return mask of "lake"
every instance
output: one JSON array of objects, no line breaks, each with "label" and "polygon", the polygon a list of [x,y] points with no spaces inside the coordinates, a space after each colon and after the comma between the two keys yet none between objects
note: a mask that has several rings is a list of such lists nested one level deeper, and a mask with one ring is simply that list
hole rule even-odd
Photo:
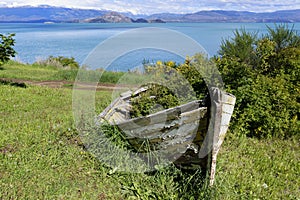
[{"label": "lake", "polygon": [[[51,24],[29,23],[4,23],[0,25],[0,33],[16,33],[16,43],[15,48],[18,53],[16,60],[26,63],[32,63],[38,60],[45,59],[49,56],[59,56],[74,57],[79,63],[83,63],[91,51],[99,44],[109,38],[125,31],[131,30],[136,28],[151,27],[165,28],[177,31],[186,35],[199,43],[205,49],[209,56],[217,55],[222,39],[231,37],[236,29],[244,28],[248,31],[253,32],[259,31],[259,34],[265,34],[267,30],[266,24],[259,23],[177,23],[155,24],[140,24],[136,23],[130,24],[109,24],[101,23],[97,24],[71,23]],[[141,64],[146,60],[152,62],[158,60],[174,60],[179,62],[183,59],[169,52],[163,52],[153,49],[148,49],[129,53],[121,57],[113,62],[108,69],[110,70],[125,71]],[[296,23],[293,28],[298,31],[300,30],[300,23]],[[267,24],[267,25],[274,28],[274,24]]]}]

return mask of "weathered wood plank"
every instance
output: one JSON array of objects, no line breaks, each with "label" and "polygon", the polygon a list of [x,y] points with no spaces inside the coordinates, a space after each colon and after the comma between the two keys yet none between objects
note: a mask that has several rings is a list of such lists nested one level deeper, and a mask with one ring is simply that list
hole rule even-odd
[{"label": "weathered wood plank", "polygon": [[193,101],[183,105],[165,110],[143,117],[131,119],[129,115],[131,106],[130,98],[135,95],[137,99],[139,94],[147,90],[147,88],[142,88],[134,93],[130,92],[124,93],[102,112],[98,117],[106,120],[111,124],[116,125],[124,132],[127,139],[130,143],[138,152],[145,153],[150,150],[159,152],[165,155],[166,158],[173,160],[176,165],[186,168],[202,167],[210,170],[210,186],[214,181],[217,155],[226,134],[235,103],[235,96],[222,91],[217,88],[212,89],[212,97],[210,113],[206,107],[201,107],[203,101]]}]

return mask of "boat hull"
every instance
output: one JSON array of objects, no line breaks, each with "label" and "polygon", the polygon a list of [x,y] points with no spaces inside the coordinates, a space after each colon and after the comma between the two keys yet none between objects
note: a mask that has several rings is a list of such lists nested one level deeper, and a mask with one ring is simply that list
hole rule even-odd
[{"label": "boat hull", "polygon": [[210,169],[211,186],[213,183],[216,164],[216,157],[223,141],[228,128],[231,116],[233,112],[235,101],[235,97],[214,87],[211,92],[208,105],[205,105],[204,101],[196,100],[183,105],[168,109],[149,115],[142,117],[130,119],[131,96],[146,90],[141,89],[135,93],[130,92],[124,93],[102,112],[99,116],[100,119],[107,121],[113,125],[117,125],[124,134],[126,138],[138,153],[147,153],[150,151],[156,152],[165,159],[171,161],[178,167],[188,169],[196,169],[201,168],[206,171]]}]

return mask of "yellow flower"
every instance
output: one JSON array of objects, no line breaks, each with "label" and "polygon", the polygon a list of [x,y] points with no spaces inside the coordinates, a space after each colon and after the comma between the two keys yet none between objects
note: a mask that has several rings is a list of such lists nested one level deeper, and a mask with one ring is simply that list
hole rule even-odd
[{"label": "yellow flower", "polygon": [[156,64],[160,66],[164,64],[163,63],[162,61],[157,61]]}]

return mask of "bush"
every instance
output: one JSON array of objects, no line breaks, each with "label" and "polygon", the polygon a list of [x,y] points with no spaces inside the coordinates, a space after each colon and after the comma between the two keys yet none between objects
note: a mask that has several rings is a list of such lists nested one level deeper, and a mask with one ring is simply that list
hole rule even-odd
[{"label": "bush", "polygon": [[145,116],[159,111],[161,110],[170,108],[179,105],[179,101],[177,97],[166,87],[160,85],[152,84],[148,84],[150,85],[146,85],[150,88],[148,90],[141,94],[140,94],[138,98],[132,98],[132,108],[130,112],[130,116],[134,118],[135,117]]},{"label": "bush", "polygon": [[15,43],[15,39],[13,37],[16,35],[14,34],[10,34],[6,35],[0,34],[0,66],[9,61],[11,57],[15,57],[16,52],[13,48],[13,47]]},{"label": "bush", "polygon": [[[145,65],[145,73],[150,76],[153,82],[145,86],[149,89],[141,94],[140,94],[138,98],[134,97],[132,99],[132,107],[131,116],[134,117],[143,116],[186,103],[193,100],[204,98],[208,91],[207,86],[203,76],[210,75],[207,71],[209,62],[204,56],[199,54],[185,60],[185,62],[181,64],[177,64],[173,61],[163,62],[159,61],[154,65]],[[206,70],[204,74],[204,70]]]},{"label": "bush", "polygon": [[36,64],[47,66],[53,66],[58,68],[75,69],[79,69],[80,65],[79,64],[73,57],[69,58],[63,56],[53,57],[55,56],[50,56],[45,60],[37,61]]},{"label": "bush", "polygon": [[[295,135],[300,132],[300,125],[299,121],[300,113],[299,81],[300,73],[300,37],[297,32],[292,29],[288,29],[287,25],[276,25],[274,29],[268,28],[269,32],[259,38],[253,37],[254,33],[248,33],[243,30],[235,32],[234,38],[223,41],[219,53],[220,57],[214,57],[223,78],[225,84],[228,91],[234,94],[237,98],[236,106],[232,122],[233,131],[237,134],[243,134],[248,136],[261,138],[266,137],[278,137],[283,138]],[[236,49],[238,45],[238,52]]]},{"label": "bush", "polygon": [[262,75],[258,75],[254,80],[250,79],[241,86],[237,88],[234,92],[237,98],[237,102],[233,119],[232,129],[235,133],[247,135],[248,136],[261,138],[268,137],[279,137],[283,138],[295,135],[300,132],[300,124],[298,118],[300,107],[296,97],[300,95],[292,90],[290,83],[285,79],[281,77],[272,78]]}]

